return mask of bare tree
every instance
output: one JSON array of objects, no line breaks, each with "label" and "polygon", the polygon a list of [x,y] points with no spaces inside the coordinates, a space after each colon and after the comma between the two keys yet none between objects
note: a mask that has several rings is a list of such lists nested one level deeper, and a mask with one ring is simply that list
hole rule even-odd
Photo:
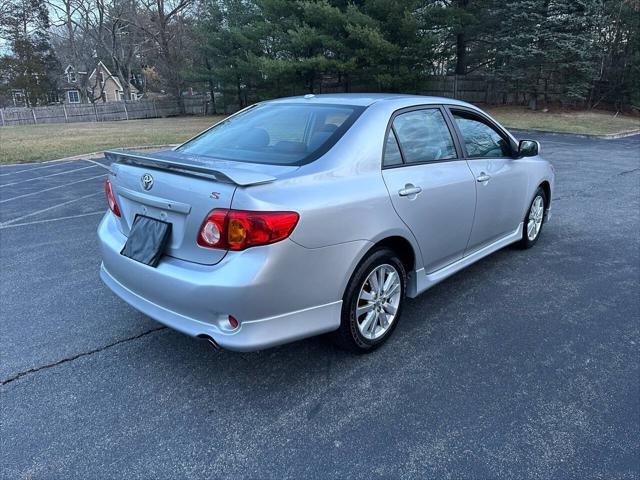
[{"label": "bare tree", "polygon": [[52,13],[52,26],[51,35],[52,43],[57,56],[64,66],[70,65],[75,69],[80,95],[83,100],[91,100],[88,95],[89,87],[88,73],[96,66],[98,60],[96,56],[97,49],[95,39],[89,32],[91,28],[87,18],[81,15],[85,9],[81,9],[82,0],[54,0],[49,2],[49,6]]},{"label": "bare tree", "polygon": [[[98,60],[105,58],[113,67],[113,74],[122,86],[126,98],[130,98],[131,91],[130,84],[134,64],[139,57],[145,45],[145,41],[136,25],[139,4],[138,0],[48,0],[51,9],[57,13],[58,21],[58,33],[63,34],[61,43],[65,46],[72,64],[81,63],[80,67],[89,70],[89,66],[95,67]],[[102,88],[85,75],[83,89],[88,95],[91,102],[104,97]],[[94,95],[97,89],[99,95]]]},{"label": "bare tree", "polygon": [[190,25],[186,25],[184,20],[196,0],[140,0],[144,14],[136,17],[136,25],[148,38],[157,54],[155,58],[159,73],[166,79],[169,89],[175,96],[180,97],[184,85],[181,70],[184,64],[185,52],[184,47],[186,38],[191,32]]}]

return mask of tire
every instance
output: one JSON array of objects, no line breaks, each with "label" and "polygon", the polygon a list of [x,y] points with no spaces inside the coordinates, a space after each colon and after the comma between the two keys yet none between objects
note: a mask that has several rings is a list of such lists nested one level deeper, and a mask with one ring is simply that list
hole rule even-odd
[{"label": "tire", "polygon": [[[373,251],[358,265],[347,286],[343,299],[340,328],[333,335],[335,343],[342,348],[355,353],[368,353],[378,348],[389,338],[396,327],[400,318],[406,290],[406,270],[401,260],[393,250],[386,248],[381,248]],[[389,286],[387,293],[380,296],[380,289],[374,288],[380,278],[384,278]],[[362,309],[357,313],[358,308]]]},{"label": "tire", "polygon": [[[528,249],[534,246],[537,242],[541,234],[545,219],[545,213],[548,206],[548,202],[547,197],[543,189],[539,187],[534,195],[533,199],[527,212],[524,219],[524,226],[521,240],[517,244],[518,247],[522,249]],[[540,206],[540,198],[541,200],[541,209]]]}]

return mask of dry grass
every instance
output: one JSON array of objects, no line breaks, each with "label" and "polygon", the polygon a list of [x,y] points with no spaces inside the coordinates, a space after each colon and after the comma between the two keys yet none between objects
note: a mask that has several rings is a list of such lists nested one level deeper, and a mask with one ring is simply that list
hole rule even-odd
[{"label": "dry grass", "polygon": [[[48,160],[100,151],[110,148],[179,143],[188,139],[218,121],[222,117],[187,117],[92,123],[32,125],[0,127],[0,163],[15,163]],[[590,134],[608,134],[622,132],[640,128],[640,118],[620,115],[616,117],[609,112],[539,112],[517,107],[495,107],[486,109],[505,126],[524,130],[535,129],[567,133]]]},{"label": "dry grass", "polygon": [[89,123],[28,125],[0,127],[0,163],[16,163],[48,160],[105,150],[110,148],[179,143],[186,140],[219,121],[221,117],[210,116],[206,117],[188,117]]},{"label": "dry grass", "polygon": [[640,128],[640,118],[632,116],[620,115],[604,111],[584,111],[548,112],[534,111],[521,107],[489,107],[487,111],[506,127],[528,130],[543,130],[564,133],[587,134],[595,134],[599,135],[620,133]]}]

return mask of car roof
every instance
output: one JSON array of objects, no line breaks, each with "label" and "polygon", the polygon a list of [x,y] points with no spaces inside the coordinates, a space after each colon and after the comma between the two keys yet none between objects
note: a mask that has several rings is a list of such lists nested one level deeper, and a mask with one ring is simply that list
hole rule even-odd
[{"label": "car roof", "polygon": [[443,97],[404,94],[382,93],[337,93],[335,94],[309,94],[301,96],[287,97],[268,101],[263,103],[299,103],[322,104],[349,105],[367,107],[375,103],[390,101],[397,103],[401,103],[407,106],[423,104],[443,104],[473,107],[472,105],[455,99]]}]

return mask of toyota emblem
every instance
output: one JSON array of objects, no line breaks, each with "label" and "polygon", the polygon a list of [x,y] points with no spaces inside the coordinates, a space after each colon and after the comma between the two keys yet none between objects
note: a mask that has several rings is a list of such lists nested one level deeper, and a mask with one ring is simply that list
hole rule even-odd
[{"label": "toyota emblem", "polygon": [[148,191],[149,190],[153,187],[154,180],[152,176],[150,174],[146,173],[144,174],[143,174],[141,178],[141,182],[143,189]]}]

